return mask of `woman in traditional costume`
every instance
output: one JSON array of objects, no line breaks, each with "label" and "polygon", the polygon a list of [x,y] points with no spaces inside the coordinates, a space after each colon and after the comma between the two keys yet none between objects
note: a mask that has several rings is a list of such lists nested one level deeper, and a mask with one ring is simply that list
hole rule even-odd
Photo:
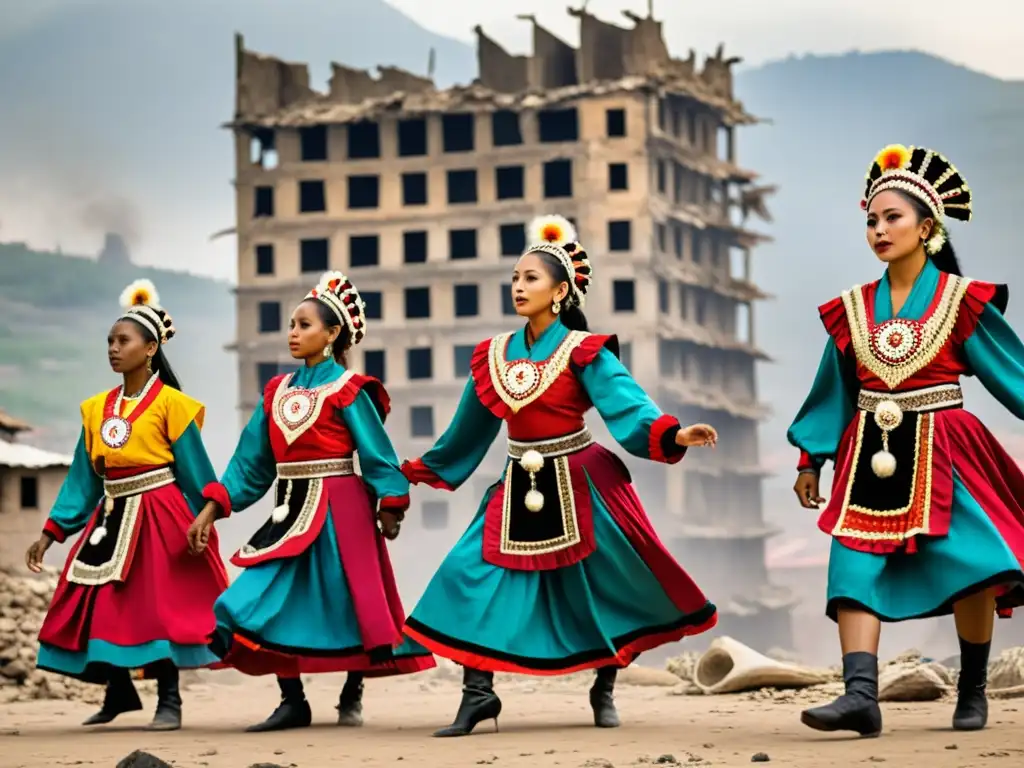
[{"label": "woman in traditional costume", "polygon": [[[216,603],[217,629],[211,645],[225,663],[251,675],[276,674],[282,702],[266,721],[250,727],[248,731],[269,731],[310,726],[312,716],[300,676],[305,673],[349,671],[337,708],[339,725],[361,726],[363,678],[411,673],[436,666],[431,653],[401,635],[405,617],[384,539],[396,539],[409,502],[408,485],[383,425],[390,408],[388,395],[379,380],[346,369],[346,351],[365,337],[365,306],[355,286],[340,272],[327,273],[292,313],[288,345],[294,358],[306,361],[304,369],[270,379],[220,482],[204,489],[208,503],[188,534],[194,550],[200,553],[215,520],[253,505],[276,483],[275,506],[270,517],[231,560],[244,570]],[[355,453],[362,475],[356,474]]]},{"label": "woman in traditional costume", "polygon": [[108,335],[108,357],[112,370],[123,375],[123,384],[81,403],[83,426],[69,471],[39,538],[26,552],[27,567],[39,573],[44,554],[53,542],[84,531],[71,550],[40,631],[37,667],[85,681],[107,685],[103,707],[83,724],[106,724],[124,713],[143,709],[132,679],[132,669],[158,681],[158,703],[150,729],[173,730],[181,727],[180,669],[207,667],[217,662],[205,639],[214,628],[213,604],[228,583],[215,538],[201,560],[190,556],[185,535],[203,504],[202,488],[216,476],[200,437],[206,408],[182,392],[162,350],[176,331],[151,282],[140,279],[122,292],[123,312]]},{"label": "woman in traditional costume", "polygon": [[463,698],[454,722],[435,736],[467,736],[479,721],[498,718],[502,703],[493,690],[494,671],[556,676],[590,668],[598,671],[589,697],[597,727],[619,726],[612,694],[618,668],[627,666],[640,652],[710,629],[717,621],[716,609],[660,542],[634,490],[628,470],[619,458],[593,440],[583,416],[594,405],[616,440],[632,455],[669,464],[678,463],[690,445],[714,445],[716,430],[703,424],[680,429],[678,419],[660,412],[619,361],[616,336],[589,334],[582,308],[591,278],[591,265],[568,220],[555,216],[533,221],[533,243],[520,258],[513,273],[512,293],[517,313],[529,321],[522,329],[481,342],[472,356],[471,376],[451,424],[429,452],[402,467],[410,481],[452,491],[464,483],[482,461],[504,421],[508,425],[508,459],[503,476],[488,489],[472,523],[435,573],[406,625],[406,633],[437,654],[464,666]]},{"label": "woman in traditional costume", "polygon": [[789,441],[801,451],[795,491],[803,507],[819,508],[819,468],[830,458],[835,466],[832,494],[819,519],[819,528],[833,537],[829,566],[827,614],[839,625],[846,693],[830,704],[803,712],[802,722],[815,729],[877,735],[883,726],[877,699],[880,622],[954,614],[961,650],[961,669],[952,727],[959,730],[980,730],[987,723],[986,674],[995,615],[1008,616],[1024,599],[1021,559],[1024,554],[1024,476],[1014,461],[976,417],[964,409],[960,377],[974,375],[1009,411],[1024,419],[1024,347],[1004,318],[1007,287],[963,278],[946,231],[947,218],[969,221],[973,196],[961,175],[945,157],[928,149],[895,145],[883,149],[869,169],[862,206],[866,212],[868,243],[887,268],[880,280],[853,288],[818,309],[829,336],[812,389],[789,431]]}]

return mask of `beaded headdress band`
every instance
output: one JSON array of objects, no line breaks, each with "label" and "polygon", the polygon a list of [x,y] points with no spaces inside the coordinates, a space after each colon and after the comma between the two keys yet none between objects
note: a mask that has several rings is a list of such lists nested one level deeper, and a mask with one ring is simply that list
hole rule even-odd
[{"label": "beaded headdress band", "polygon": [[153,283],[146,279],[139,279],[127,286],[121,294],[120,303],[124,311],[117,320],[129,319],[139,323],[150,332],[162,346],[176,334],[171,315],[159,305],[159,296]]},{"label": "beaded headdress band", "polygon": [[523,253],[540,252],[549,254],[558,259],[570,277],[570,300],[578,307],[583,308],[592,277],[592,268],[586,252],[577,240],[577,234],[572,224],[565,218],[555,215],[536,217],[530,224],[528,230],[529,244]]},{"label": "beaded headdress band", "polygon": [[323,274],[318,284],[306,295],[305,299],[315,299],[328,307],[349,331],[352,346],[356,345],[364,338],[366,331],[365,303],[361,298],[357,289],[343,273],[335,271]]},{"label": "beaded headdress band", "polygon": [[888,145],[876,156],[866,176],[866,186],[860,207],[866,210],[872,198],[882,191],[897,189],[911,195],[926,205],[936,220],[936,226],[925,246],[930,253],[937,253],[945,242],[944,221],[946,216],[966,222],[972,218],[972,192],[958,170],[941,154],[929,149],[899,145]]}]

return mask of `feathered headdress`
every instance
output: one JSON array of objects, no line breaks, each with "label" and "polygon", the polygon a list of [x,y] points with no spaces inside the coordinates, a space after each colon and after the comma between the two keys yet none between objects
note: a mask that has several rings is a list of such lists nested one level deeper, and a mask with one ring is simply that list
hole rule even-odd
[{"label": "feathered headdress", "polygon": [[874,196],[885,190],[897,189],[912,195],[926,205],[936,221],[936,226],[925,246],[930,253],[937,253],[945,242],[945,216],[968,222],[972,217],[972,193],[963,177],[948,159],[939,153],[928,149],[894,144],[886,147],[878,154],[867,172],[865,192],[861,202],[861,208],[866,210]]},{"label": "feathered headdress", "polygon": [[329,308],[338,318],[341,323],[348,329],[352,345],[358,344],[365,337],[366,329],[365,304],[356,288],[342,272],[334,271],[323,274],[318,284],[304,298],[318,300]]},{"label": "feathered headdress", "polygon": [[529,243],[524,253],[539,252],[547,253],[557,258],[564,268],[570,283],[570,292],[569,297],[576,306],[583,308],[592,277],[592,269],[586,252],[577,239],[577,233],[571,222],[561,216],[555,215],[537,216],[528,226]]},{"label": "feathered headdress", "polygon": [[172,339],[176,332],[171,315],[159,305],[159,295],[153,283],[147,279],[139,279],[128,285],[121,293],[120,304],[124,312],[118,319],[130,319],[139,323],[150,332],[161,345]]}]

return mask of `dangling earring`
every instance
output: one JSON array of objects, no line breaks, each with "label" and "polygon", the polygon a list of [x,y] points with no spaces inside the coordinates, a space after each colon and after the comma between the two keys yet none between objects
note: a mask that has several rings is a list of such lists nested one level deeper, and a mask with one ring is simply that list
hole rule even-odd
[{"label": "dangling earring", "polygon": [[561,303],[559,300],[555,300],[551,306],[551,311],[555,314],[560,313],[561,307]]},{"label": "dangling earring", "polygon": [[323,351],[323,357],[328,358],[332,357],[333,353],[333,343],[328,342]]},{"label": "dangling earring", "polygon": [[152,357],[147,356],[146,365],[146,370],[149,375],[152,375],[153,371],[152,366]]}]

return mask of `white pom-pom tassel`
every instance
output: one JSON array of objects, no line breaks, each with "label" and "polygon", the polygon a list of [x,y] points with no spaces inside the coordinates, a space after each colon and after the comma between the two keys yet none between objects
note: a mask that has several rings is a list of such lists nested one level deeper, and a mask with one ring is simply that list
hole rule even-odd
[{"label": "white pom-pom tassel", "polygon": [[520,464],[525,471],[532,474],[538,472],[543,468],[544,458],[542,454],[535,450],[526,450],[520,460]]},{"label": "white pom-pom tassel", "polygon": [[887,478],[892,476],[895,472],[897,464],[895,457],[885,449],[872,455],[871,466],[874,474],[880,478]]},{"label": "white pom-pom tassel", "polygon": [[288,517],[289,511],[289,505],[281,505],[274,508],[272,512],[271,518],[274,523],[281,523]]},{"label": "white pom-pom tassel", "polygon": [[525,496],[525,505],[528,510],[532,512],[538,512],[542,510],[544,506],[544,497],[541,492],[535,489],[531,489]]},{"label": "white pom-pom tassel", "polygon": [[96,546],[107,536],[107,530],[105,526],[96,527],[91,534],[89,540],[90,545]]}]

